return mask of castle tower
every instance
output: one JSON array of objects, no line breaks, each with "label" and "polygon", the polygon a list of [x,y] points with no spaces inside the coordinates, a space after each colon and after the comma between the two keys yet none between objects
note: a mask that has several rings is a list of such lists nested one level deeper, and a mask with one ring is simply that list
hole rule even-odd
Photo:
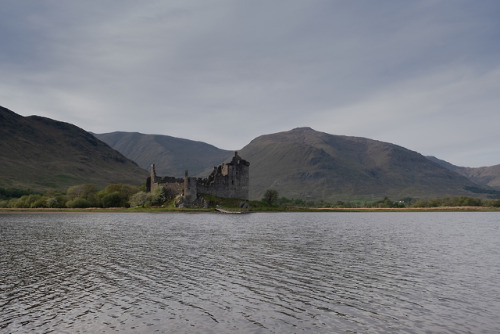
[{"label": "castle tower", "polygon": [[192,203],[196,201],[197,197],[197,179],[193,177],[190,178],[188,175],[188,171],[186,169],[185,173],[184,182],[184,199],[186,203]]},{"label": "castle tower", "polygon": [[237,151],[235,151],[235,154],[230,163],[227,164],[228,172],[228,187],[230,191],[230,197],[248,200],[249,194],[249,167],[250,163],[239,156]]},{"label": "castle tower", "polygon": [[148,179],[149,182],[147,182],[146,187],[146,191],[149,192],[153,192],[157,184],[157,178],[155,168],[155,164],[151,164],[150,175],[150,176]]}]

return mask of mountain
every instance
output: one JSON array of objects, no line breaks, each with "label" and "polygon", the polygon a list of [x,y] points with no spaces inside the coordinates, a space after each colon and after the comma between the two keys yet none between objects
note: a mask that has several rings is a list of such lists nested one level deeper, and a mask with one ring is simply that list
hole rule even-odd
[{"label": "mountain", "polygon": [[420,154],[396,145],[364,138],[334,135],[318,132],[310,128],[299,128],[289,131],[260,136],[253,140],[238,153],[250,163],[250,198],[256,199],[261,197],[267,189],[275,189],[284,197],[329,201],[351,199],[377,199],[386,196],[392,199],[399,199],[407,197],[418,198],[429,198],[464,195],[477,197],[478,193],[473,193],[465,189],[479,187],[474,182],[428,159]]},{"label": "mountain", "polygon": [[456,166],[443,160],[431,156],[427,158],[435,162],[448,169],[458,173],[466,177],[472,181],[480,185],[487,186],[500,191],[500,164],[492,166],[475,168],[469,167],[462,167]]},{"label": "mountain", "polygon": [[[333,135],[306,128],[297,128],[290,131],[260,136],[253,140],[238,153],[250,163],[250,199],[260,199],[267,189],[276,189],[282,197],[329,201],[362,199],[367,200],[379,199],[386,196],[392,199],[413,198],[431,198],[449,196],[484,196],[499,195],[491,188],[499,186],[498,166],[479,168],[458,167],[425,157],[418,153],[396,145],[365,138]],[[93,183],[99,186],[115,183],[141,184],[147,178],[150,165],[155,162],[158,175],[182,177],[186,169],[193,175],[207,175],[213,166],[231,158],[234,153],[205,143],[161,135],[150,135],[128,132],[117,132],[93,135],[73,125],[37,116],[23,117],[0,106],[0,187],[29,188],[36,190],[65,190],[68,186],[85,183]]]},{"label": "mountain", "polygon": [[223,150],[211,145],[201,142],[162,135],[151,135],[134,132],[112,132],[114,133],[94,134],[96,137],[138,164],[142,168],[149,170],[152,163],[154,163],[158,175],[163,176],[168,176],[183,177],[186,169],[190,175],[195,176],[203,173],[207,175],[215,166],[230,158],[234,155],[234,151]]},{"label": "mountain", "polygon": [[73,125],[38,116],[23,117],[3,107],[0,107],[0,187],[9,188],[22,188],[40,191],[53,190],[64,191],[70,186],[78,184],[91,183],[101,187],[115,183],[135,184],[139,185],[146,180],[148,172],[84,130]]}]

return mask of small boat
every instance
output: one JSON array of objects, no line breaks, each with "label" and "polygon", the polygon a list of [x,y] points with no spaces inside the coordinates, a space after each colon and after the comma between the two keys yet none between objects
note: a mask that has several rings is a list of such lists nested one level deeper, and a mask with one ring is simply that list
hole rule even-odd
[{"label": "small boat", "polygon": [[216,208],[216,212],[217,211],[221,213],[228,214],[244,214],[249,212],[247,211],[233,211],[225,210],[220,208]]}]

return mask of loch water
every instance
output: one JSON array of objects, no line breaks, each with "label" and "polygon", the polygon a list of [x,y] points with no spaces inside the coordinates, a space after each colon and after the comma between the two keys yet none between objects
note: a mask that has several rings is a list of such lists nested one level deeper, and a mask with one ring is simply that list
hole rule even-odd
[{"label": "loch water", "polygon": [[0,213],[0,333],[282,333],[500,333],[500,213],[422,213],[255,213],[245,215],[162,213]]}]

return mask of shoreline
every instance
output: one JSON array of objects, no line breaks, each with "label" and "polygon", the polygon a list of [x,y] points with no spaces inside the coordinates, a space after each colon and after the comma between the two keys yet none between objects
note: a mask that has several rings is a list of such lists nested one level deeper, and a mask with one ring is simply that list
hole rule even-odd
[{"label": "shoreline", "polygon": [[[374,212],[372,213],[381,212],[500,212],[500,207],[479,207],[465,206],[463,207],[443,207],[421,208],[316,208],[294,207],[289,207],[273,210],[251,210],[247,213],[265,213],[302,212]],[[74,208],[0,208],[0,213],[90,213],[204,213],[225,214],[217,211],[215,208],[211,209],[182,209],[160,208],[82,208],[78,209]]]}]

